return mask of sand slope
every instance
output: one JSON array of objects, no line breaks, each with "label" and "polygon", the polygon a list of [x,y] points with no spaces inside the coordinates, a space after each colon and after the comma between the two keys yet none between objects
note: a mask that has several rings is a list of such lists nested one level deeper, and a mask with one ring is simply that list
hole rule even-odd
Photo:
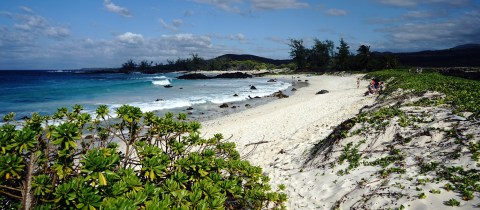
[{"label": "sand slope", "polygon": [[[306,170],[301,169],[308,152],[313,145],[328,135],[334,127],[343,121],[356,115],[362,107],[373,103],[375,98],[371,96],[363,97],[364,88],[356,89],[356,78],[362,75],[354,75],[342,77],[338,76],[313,76],[309,77],[296,75],[295,80],[308,80],[309,86],[300,89],[291,97],[277,100],[267,104],[202,123],[202,134],[208,137],[216,133],[222,133],[227,138],[236,143],[241,154],[255,165],[261,166],[270,177],[274,188],[279,184],[285,184],[287,188],[286,193],[290,196],[287,205],[288,209],[318,209],[330,208],[337,199],[340,192],[350,189],[351,183],[333,184],[336,175],[327,171],[325,175],[321,175],[326,171],[320,169]],[[315,94],[322,89],[329,90],[327,94],[317,95]],[[361,86],[367,86],[367,81],[362,81]],[[292,76],[284,76],[288,79]]]}]

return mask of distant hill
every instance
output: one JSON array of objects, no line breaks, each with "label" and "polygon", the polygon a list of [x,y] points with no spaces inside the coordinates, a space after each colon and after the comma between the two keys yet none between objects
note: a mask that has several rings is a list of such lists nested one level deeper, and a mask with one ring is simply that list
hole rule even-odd
[{"label": "distant hill", "polygon": [[253,55],[245,54],[237,55],[239,54],[227,54],[220,56],[213,59],[229,59],[233,61],[242,61],[251,60],[269,64],[278,65],[287,64],[291,62],[291,60],[278,60],[262,57]]},{"label": "distant hill", "polygon": [[371,53],[375,56],[391,55],[395,55],[402,66],[423,67],[480,67],[480,44],[466,44],[464,45],[460,45],[449,49],[441,50],[437,50],[414,52],[401,53],[381,52],[377,52]]}]

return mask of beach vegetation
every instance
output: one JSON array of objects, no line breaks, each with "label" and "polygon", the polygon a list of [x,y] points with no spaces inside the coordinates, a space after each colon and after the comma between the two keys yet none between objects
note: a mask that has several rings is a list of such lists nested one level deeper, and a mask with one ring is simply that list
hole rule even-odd
[{"label": "beach vegetation", "polygon": [[445,94],[445,98],[439,102],[434,102],[437,104],[441,104],[446,103],[451,105],[454,109],[455,113],[458,113],[467,111],[477,113],[480,108],[480,87],[477,81],[449,76],[445,76],[437,72],[433,72],[425,71],[421,74],[410,73],[408,70],[395,70],[391,69],[389,70],[378,71],[369,73],[367,77],[374,77],[381,81],[385,81],[390,80],[389,84],[389,88],[386,89],[386,94],[391,93],[397,89],[408,90],[412,90],[414,94],[422,94],[428,91],[433,91]]},{"label": "beach vegetation", "polygon": [[420,193],[416,196],[420,199],[426,199],[426,195],[423,191],[422,193]]},{"label": "beach vegetation", "polygon": [[346,159],[349,163],[348,170],[351,170],[359,166],[360,164],[360,159],[362,155],[359,153],[359,149],[358,149],[364,142],[365,144],[365,140],[363,140],[354,145],[353,144],[352,142],[348,143],[344,148],[342,153],[339,158],[339,163],[342,164]]},{"label": "beach vegetation", "polygon": [[460,206],[460,202],[453,198],[449,200],[444,202],[445,205],[450,206]]},{"label": "beach vegetation", "polygon": [[[149,112],[143,113],[139,108],[125,105],[116,109],[114,118],[106,106],[101,106],[97,109],[95,118],[84,112],[82,106],[76,104],[72,110],[61,108],[51,116],[42,116],[35,114],[21,123],[14,121],[13,114],[5,115],[6,123],[0,127],[0,205],[6,209],[101,209],[262,209],[271,209],[282,208],[287,199],[286,193],[271,190],[268,176],[264,175],[260,167],[252,166],[248,161],[242,160],[234,144],[224,140],[222,134],[217,134],[207,140],[200,136],[199,130],[201,126],[198,122],[187,121],[185,114],[174,115],[169,113],[162,117]],[[280,184],[279,189],[284,190],[285,186]]]}]

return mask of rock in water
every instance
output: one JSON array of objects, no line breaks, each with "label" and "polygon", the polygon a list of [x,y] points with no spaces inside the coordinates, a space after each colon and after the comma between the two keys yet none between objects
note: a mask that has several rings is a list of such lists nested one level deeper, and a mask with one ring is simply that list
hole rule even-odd
[{"label": "rock in water", "polygon": [[278,82],[274,79],[270,79],[266,82]]},{"label": "rock in water", "polygon": [[214,77],[217,78],[252,78],[253,76],[249,74],[240,72],[237,72],[233,73],[228,73],[220,74]]},{"label": "rock in water", "polygon": [[190,74],[185,74],[178,77],[176,78],[179,79],[193,80],[204,79],[211,79],[211,77],[209,77],[203,74],[197,73],[194,73]]},{"label": "rock in water", "polygon": [[218,107],[222,108],[228,108],[229,107],[227,103],[224,103]]},{"label": "rock in water", "polygon": [[191,107],[189,107],[185,110],[193,110],[195,108]]},{"label": "rock in water", "polygon": [[250,88],[252,90],[256,90],[257,88],[256,87],[252,85]]}]

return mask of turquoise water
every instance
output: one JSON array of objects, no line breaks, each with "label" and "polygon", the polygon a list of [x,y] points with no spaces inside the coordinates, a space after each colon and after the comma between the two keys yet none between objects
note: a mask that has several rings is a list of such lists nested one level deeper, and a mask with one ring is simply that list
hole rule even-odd
[{"label": "turquoise water", "polygon": [[[218,104],[246,100],[249,96],[253,97],[258,96],[262,97],[287,88],[292,84],[285,82],[268,83],[266,78],[231,79],[193,80],[180,80],[175,78],[181,74],[176,73],[160,74],[124,74],[104,73],[88,74],[71,71],[0,71],[0,118],[10,112],[15,112],[17,120],[36,112],[42,115],[49,115],[53,113],[60,107],[66,107],[70,108],[75,104],[83,105],[87,112],[93,113],[99,105],[107,105],[112,111],[124,104],[128,104],[139,107],[144,111],[166,110],[208,103]],[[250,90],[251,85],[255,86],[258,90]],[[165,88],[164,85],[171,85],[173,88]],[[233,97],[236,93],[239,97]]]}]

